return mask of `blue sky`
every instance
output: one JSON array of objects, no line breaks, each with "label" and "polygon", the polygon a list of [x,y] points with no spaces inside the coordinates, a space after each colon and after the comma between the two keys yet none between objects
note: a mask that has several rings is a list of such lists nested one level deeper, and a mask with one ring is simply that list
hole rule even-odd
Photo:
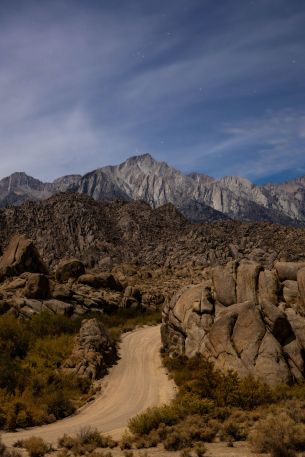
[{"label": "blue sky", "polygon": [[255,182],[281,181],[305,174],[305,0],[111,0],[11,1],[1,0],[0,8],[0,177],[21,170],[47,181],[65,174],[83,173],[105,165],[118,163],[130,156],[150,152],[156,159],[163,160],[186,172],[199,171],[217,177],[225,175],[241,175]]}]

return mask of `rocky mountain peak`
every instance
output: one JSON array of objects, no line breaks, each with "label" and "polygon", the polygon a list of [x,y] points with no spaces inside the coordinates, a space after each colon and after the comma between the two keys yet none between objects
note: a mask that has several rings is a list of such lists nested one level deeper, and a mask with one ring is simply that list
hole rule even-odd
[{"label": "rocky mountain peak", "polygon": [[154,208],[170,203],[174,205],[185,217],[194,222],[200,222],[230,218],[251,221],[258,221],[265,220],[288,225],[305,225],[305,177],[281,184],[270,184],[262,186],[256,186],[247,179],[236,176],[227,176],[217,180],[205,174],[193,172],[187,175],[164,162],[155,160],[149,153],[131,157],[119,165],[107,166],[92,171],[83,176],[77,175],[70,175],[59,178],[52,183],[45,183],[28,176],[24,173],[16,173],[0,181],[0,207],[9,204],[19,204],[26,200],[44,199],[58,192],[72,192],[86,194],[97,200],[113,200],[118,199],[123,201],[142,200]]},{"label": "rocky mountain peak", "polygon": [[0,181],[0,188],[2,189],[6,189],[8,192],[12,190],[16,190],[16,188],[21,187],[26,187],[36,189],[40,189],[43,187],[43,183],[37,179],[34,178],[28,175],[24,172],[16,172],[10,175],[11,176],[6,177]]},{"label": "rocky mountain peak", "polygon": [[216,180],[212,177],[202,173],[192,172],[187,175],[189,177],[201,185],[204,185],[212,183],[212,182]]}]

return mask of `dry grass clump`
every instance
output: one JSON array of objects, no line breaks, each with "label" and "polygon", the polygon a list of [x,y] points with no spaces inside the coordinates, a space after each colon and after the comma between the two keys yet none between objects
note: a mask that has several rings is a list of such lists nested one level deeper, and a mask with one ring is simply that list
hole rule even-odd
[{"label": "dry grass clump", "polygon": [[0,457],[22,457],[20,452],[14,449],[8,449],[4,443],[2,441],[0,435]]},{"label": "dry grass clump", "polygon": [[238,410],[234,410],[223,422],[222,427],[220,434],[220,438],[225,441],[231,442],[238,441],[242,441],[246,440],[251,429],[255,423],[260,417],[260,413],[254,413],[247,411]]},{"label": "dry grass clump", "polygon": [[202,443],[197,443],[194,447],[194,451],[196,456],[198,457],[202,457],[206,454],[207,450],[204,444]]},{"label": "dry grass clump", "polygon": [[[113,440],[110,436],[103,436],[97,429],[90,427],[85,427],[80,429],[79,433],[74,437],[64,434],[58,441],[58,445],[62,448],[69,450],[75,455],[82,455],[95,452],[99,448],[113,448],[117,446],[117,442]],[[92,456],[95,457],[100,457],[98,456]],[[100,455],[100,451],[98,454]]]},{"label": "dry grass clump", "polygon": [[134,441],[135,441],[134,436],[126,431],[125,431],[121,438],[119,445],[121,450],[128,450],[132,449]]},{"label": "dry grass clump", "polygon": [[27,450],[30,457],[42,457],[44,456],[48,453],[52,451],[52,446],[39,437],[38,437],[33,436],[29,438],[21,441],[16,442],[14,446],[17,447],[25,448]]},{"label": "dry grass clump", "polygon": [[[87,451],[85,455],[87,456],[85,457],[113,457],[113,455],[111,451],[104,451],[98,450],[94,450],[91,452]],[[75,455],[71,450],[64,448],[57,452],[56,457],[72,457]]]},{"label": "dry grass clump", "polygon": [[125,450],[124,453],[124,457],[133,457],[134,455],[133,451],[131,450]]},{"label": "dry grass clump", "polygon": [[279,411],[276,415],[270,414],[264,419],[259,420],[250,434],[250,441],[255,451],[262,453],[270,453],[272,457],[294,457],[297,451],[305,451],[305,425],[302,423],[296,423],[286,411]]}]

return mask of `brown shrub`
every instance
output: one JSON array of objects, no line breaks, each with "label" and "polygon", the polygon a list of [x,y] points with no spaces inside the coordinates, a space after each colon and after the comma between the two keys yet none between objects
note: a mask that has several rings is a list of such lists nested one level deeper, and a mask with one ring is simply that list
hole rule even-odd
[{"label": "brown shrub", "polygon": [[22,445],[28,452],[30,457],[42,457],[46,454],[50,452],[52,450],[51,446],[47,443],[42,439],[43,438],[33,436],[23,441],[22,440]]},{"label": "brown shrub", "polygon": [[274,457],[290,457],[294,456],[296,450],[305,450],[305,426],[302,424],[297,424],[284,410],[275,415],[269,415],[264,419],[259,420],[250,434],[250,441],[254,449],[258,452],[269,452]]},{"label": "brown shrub", "polygon": [[132,449],[133,443],[135,439],[134,436],[127,432],[125,432],[122,436],[120,441],[119,444],[121,450],[128,450]]},{"label": "brown shrub", "polygon": [[21,453],[14,449],[8,449],[4,443],[2,441],[0,435],[0,457],[22,457]]},{"label": "brown shrub", "polygon": [[240,441],[246,440],[250,431],[251,427],[255,424],[255,416],[250,412],[246,412],[237,410],[232,412],[232,413],[224,422],[222,426],[221,434],[221,438],[225,440]]},{"label": "brown shrub", "polygon": [[198,443],[194,446],[194,450],[197,457],[202,457],[206,454],[207,450],[203,443]]},{"label": "brown shrub", "polygon": [[117,442],[113,440],[110,436],[104,436],[99,433],[97,429],[90,427],[85,427],[81,429],[75,438],[65,434],[58,441],[59,446],[72,451],[76,455],[82,455],[86,453],[92,453],[95,449],[100,448],[105,448],[109,447],[112,448],[116,446]]}]

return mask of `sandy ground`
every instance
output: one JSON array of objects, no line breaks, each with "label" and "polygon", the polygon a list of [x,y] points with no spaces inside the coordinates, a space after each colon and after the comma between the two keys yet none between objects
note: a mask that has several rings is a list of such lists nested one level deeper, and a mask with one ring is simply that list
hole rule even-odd
[{"label": "sandy ground", "polygon": [[120,351],[120,359],[117,365],[113,367],[103,382],[101,395],[95,400],[81,409],[76,415],[46,426],[37,427],[12,433],[2,433],[2,439],[5,444],[12,445],[15,441],[27,438],[34,435],[41,437],[48,442],[56,444],[59,437],[66,433],[72,435],[78,432],[81,427],[88,426],[96,427],[100,431],[112,435],[115,440],[119,438],[126,427],[129,419],[150,406],[163,404],[171,400],[175,394],[174,382],[170,381],[162,365],[159,351],[161,343],[160,332],[160,326],[145,327],[123,335]]},{"label": "sandy ground", "polygon": [[[205,457],[269,457],[269,454],[257,454],[253,452],[247,442],[238,442],[234,443],[234,447],[228,447],[227,443],[221,442],[217,443],[204,443],[207,450]],[[181,451],[175,451],[173,452],[165,451],[161,444],[157,447],[153,448],[138,450],[133,450],[134,457],[181,457]],[[124,457],[124,452],[119,449],[120,448],[116,448],[111,450],[113,457]],[[193,456],[195,455],[193,452]]]}]

